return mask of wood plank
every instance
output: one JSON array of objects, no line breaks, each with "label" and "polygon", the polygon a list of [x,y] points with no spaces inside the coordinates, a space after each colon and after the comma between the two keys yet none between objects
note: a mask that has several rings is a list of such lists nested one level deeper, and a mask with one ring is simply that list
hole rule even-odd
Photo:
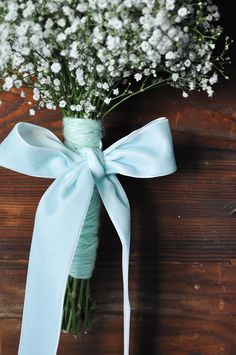
[{"label": "wood plank", "polygon": [[[236,322],[236,307],[235,303],[236,293],[235,277],[236,266],[228,264],[197,264],[173,263],[168,262],[149,267],[137,264],[131,266],[131,277],[130,281],[132,312],[131,355],[142,355],[144,348],[149,355],[165,354],[199,354],[210,355],[217,354],[232,355],[236,350],[236,340],[235,336]],[[122,306],[121,277],[119,267],[113,266],[105,270],[101,267],[97,268],[93,283],[97,304],[97,308],[94,319],[92,332],[76,340],[71,336],[62,334],[58,355],[67,354],[97,354],[118,355],[122,353]],[[19,337],[21,309],[25,278],[25,270],[10,270],[5,274],[1,271],[1,280],[6,286],[1,294],[1,302],[8,306],[8,310],[2,316],[0,322],[0,341],[2,354],[15,355]]]},{"label": "wood plank", "polygon": [[[236,220],[236,169],[235,152],[214,151],[208,150],[186,152],[177,150],[178,172],[171,176],[148,180],[125,178],[120,178],[129,198],[132,210],[132,238],[131,261],[145,260],[148,255],[152,258],[148,262],[155,260],[197,262],[212,261],[229,261],[235,258],[236,248],[235,236]],[[5,268],[26,267],[34,221],[34,217],[39,199],[51,182],[49,179],[38,179],[20,175],[0,168],[0,245],[2,252],[0,256],[0,267]],[[103,210],[100,233],[101,245],[99,252],[105,263],[114,256],[113,250],[120,250],[119,242],[115,231]]]}]

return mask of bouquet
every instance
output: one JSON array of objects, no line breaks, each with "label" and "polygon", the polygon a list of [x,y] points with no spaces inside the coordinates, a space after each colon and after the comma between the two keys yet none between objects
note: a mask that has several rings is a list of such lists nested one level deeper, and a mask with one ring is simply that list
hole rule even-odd
[{"label": "bouquet", "polygon": [[[213,86],[218,80],[218,73],[224,76],[224,65],[230,61],[227,55],[227,50],[231,42],[227,36],[222,51],[217,54],[215,48],[223,29],[218,25],[219,15],[218,9],[211,0],[195,2],[188,0],[85,0],[62,0],[5,0],[0,3],[0,88],[4,92],[16,88],[20,96],[25,97],[25,88],[32,88],[34,102],[29,102],[29,113],[32,117],[41,109],[55,110],[59,107],[63,114],[65,145],[74,151],[80,151],[87,147],[101,148],[102,122],[113,109],[130,98],[160,86],[167,85],[181,89],[183,97],[187,97],[192,90],[205,91],[210,98],[213,94]],[[98,233],[100,201],[98,191],[95,187],[70,269],[64,300],[64,308],[61,329],[76,335],[82,330],[86,332],[90,328],[90,317],[93,306],[90,291],[90,280],[95,265],[98,242]]]}]

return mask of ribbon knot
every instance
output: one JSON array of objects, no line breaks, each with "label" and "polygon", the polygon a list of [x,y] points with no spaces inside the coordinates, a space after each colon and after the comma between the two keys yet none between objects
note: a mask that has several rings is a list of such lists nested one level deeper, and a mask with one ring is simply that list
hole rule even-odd
[{"label": "ribbon knot", "polygon": [[86,154],[87,160],[88,165],[95,183],[104,178],[106,174],[104,156],[102,151],[98,148],[91,148],[87,147],[81,149],[80,152]]},{"label": "ribbon knot", "polygon": [[46,129],[29,123],[18,123],[0,145],[0,165],[18,172],[37,177],[55,179],[41,198],[36,215],[30,253],[20,340],[18,355],[55,355],[57,351],[62,317],[64,296],[68,275],[93,192],[95,183],[102,201],[113,223],[122,244],[122,268],[124,299],[124,355],[129,355],[130,309],[128,283],[130,239],[130,213],[129,202],[116,174],[139,178],[148,178],[162,176],[172,173],[176,170],[171,133],[167,118],[162,118],[153,121],[118,141],[104,151],[88,148],[83,150],[87,157],[72,150],[65,146],[53,133]]}]

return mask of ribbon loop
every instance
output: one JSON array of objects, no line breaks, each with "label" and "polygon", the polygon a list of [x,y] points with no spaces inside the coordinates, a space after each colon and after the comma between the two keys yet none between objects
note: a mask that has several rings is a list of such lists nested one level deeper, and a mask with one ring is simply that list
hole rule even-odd
[{"label": "ribbon loop", "polygon": [[81,149],[81,151],[80,151],[82,154],[85,153],[87,158],[87,162],[91,172],[93,178],[95,183],[105,177],[106,173],[105,169],[105,165],[103,153],[100,149],[96,148],[86,148],[88,147]]},{"label": "ribbon loop", "polygon": [[128,280],[130,237],[130,211],[128,199],[115,174],[120,174],[140,178],[155,177],[173,173],[176,169],[169,123],[167,119],[163,118],[153,121],[142,128],[119,140],[103,152],[96,148],[87,148],[77,152],[70,150],[49,130],[27,123],[18,123],[0,145],[0,165],[7,168],[32,176],[56,178],[43,195],[37,209],[30,253],[20,341],[18,355],[56,355],[60,332],[64,295],[68,275],[94,188],[95,183],[107,211],[116,229],[122,244],[122,263],[124,295],[124,355],[129,355],[130,308],[128,290]]}]

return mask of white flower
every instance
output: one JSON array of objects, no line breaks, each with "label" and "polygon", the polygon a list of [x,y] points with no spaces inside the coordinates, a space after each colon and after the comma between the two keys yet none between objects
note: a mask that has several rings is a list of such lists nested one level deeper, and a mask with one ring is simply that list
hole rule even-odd
[{"label": "white flower", "polygon": [[34,116],[36,112],[35,111],[34,109],[30,109],[29,112],[30,116]]},{"label": "white flower", "polygon": [[169,10],[173,10],[175,7],[175,0],[166,0],[166,9]]},{"label": "white flower", "polygon": [[185,67],[190,67],[191,63],[191,62],[188,58],[184,63]]},{"label": "white flower", "polygon": [[212,85],[216,83],[217,83],[218,79],[218,77],[217,73],[214,73],[212,77],[209,79],[209,83]]},{"label": "white flower", "polygon": [[54,24],[51,18],[48,18],[45,25],[45,29],[47,29],[47,30],[52,28],[52,27]]},{"label": "white flower", "polygon": [[214,92],[211,86],[207,86],[207,91],[206,89],[208,96],[208,97],[212,97]]},{"label": "white flower", "polygon": [[109,90],[109,86],[107,82],[104,82],[102,86],[103,89],[105,90]]},{"label": "white flower", "polygon": [[113,95],[117,96],[119,93],[119,89],[117,88],[113,90]]},{"label": "white flower", "polygon": [[46,108],[50,110],[54,109],[53,108],[53,106],[52,102],[47,102],[46,104]]},{"label": "white flower", "polygon": [[189,96],[187,92],[183,91],[182,95],[185,99],[186,98]]},{"label": "white flower", "polygon": [[142,78],[142,74],[138,73],[137,72],[134,76],[134,77],[137,82],[141,80]]},{"label": "white flower", "polygon": [[78,6],[76,8],[78,11],[83,13],[84,11],[85,13],[88,8],[88,5],[85,3],[81,3],[83,4],[78,4]]},{"label": "white flower", "polygon": [[106,97],[104,101],[106,105],[107,104],[108,106],[109,102],[110,104],[111,98]]},{"label": "white flower", "polygon": [[37,101],[40,99],[40,92],[38,88],[34,88],[33,91],[33,98],[36,102]]},{"label": "white flower", "polygon": [[170,51],[166,53],[165,56],[166,60],[171,60],[176,58],[176,53],[172,52],[174,51]]},{"label": "white flower", "polygon": [[118,49],[120,46],[120,38],[117,36],[108,35],[106,43],[109,50]]},{"label": "white flower", "polygon": [[7,91],[9,91],[13,86],[13,82],[14,84],[12,77],[7,77],[6,76],[5,81],[3,85],[3,89]]},{"label": "white flower", "polygon": [[108,4],[107,5],[107,0],[97,0],[97,6],[101,9],[105,9],[106,8]]},{"label": "white flower", "polygon": [[66,35],[65,34],[61,32],[61,34],[60,32],[57,36],[57,41],[61,42],[66,40]]},{"label": "white flower", "polygon": [[23,13],[23,17],[29,17],[34,12],[35,8],[34,3],[33,5],[32,1],[28,0],[26,5],[27,5],[24,10]]},{"label": "white flower", "polygon": [[178,10],[177,14],[178,12],[178,16],[183,17],[185,17],[188,13],[188,11],[186,7],[182,7]]},{"label": "white flower", "polygon": [[82,109],[82,106],[79,104],[75,106],[75,110],[78,112],[82,111],[83,107]]},{"label": "white flower", "polygon": [[57,22],[57,24],[61,27],[65,27],[66,23],[65,19],[64,18],[60,18]]},{"label": "white flower", "polygon": [[175,83],[178,79],[179,77],[179,74],[177,73],[173,73],[172,75],[172,79]]},{"label": "white flower", "polygon": [[18,88],[22,87],[22,80],[16,80],[14,83],[15,87]]},{"label": "white flower", "polygon": [[117,30],[120,30],[122,27],[122,20],[121,22],[118,18],[114,17],[112,18],[108,21],[108,26]]},{"label": "white flower", "polygon": [[61,100],[59,103],[59,107],[62,108],[64,108],[67,104],[65,100]]},{"label": "white flower", "polygon": [[59,79],[57,78],[53,80],[53,82],[55,86],[60,86],[61,83]]},{"label": "white flower", "polygon": [[55,62],[51,65],[51,69],[53,73],[59,73],[61,69],[61,64],[57,62]]},{"label": "white flower", "polygon": [[103,65],[99,64],[96,66],[96,69],[99,74],[100,73],[104,71],[105,67]]},{"label": "white flower", "polygon": [[84,86],[85,84],[84,77],[84,73],[83,69],[78,68],[76,71],[76,79],[78,83],[80,86]]},{"label": "white flower", "polygon": [[143,41],[141,44],[141,49],[145,52],[147,52],[149,50],[150,46],[148,42],[147,41]]}]

